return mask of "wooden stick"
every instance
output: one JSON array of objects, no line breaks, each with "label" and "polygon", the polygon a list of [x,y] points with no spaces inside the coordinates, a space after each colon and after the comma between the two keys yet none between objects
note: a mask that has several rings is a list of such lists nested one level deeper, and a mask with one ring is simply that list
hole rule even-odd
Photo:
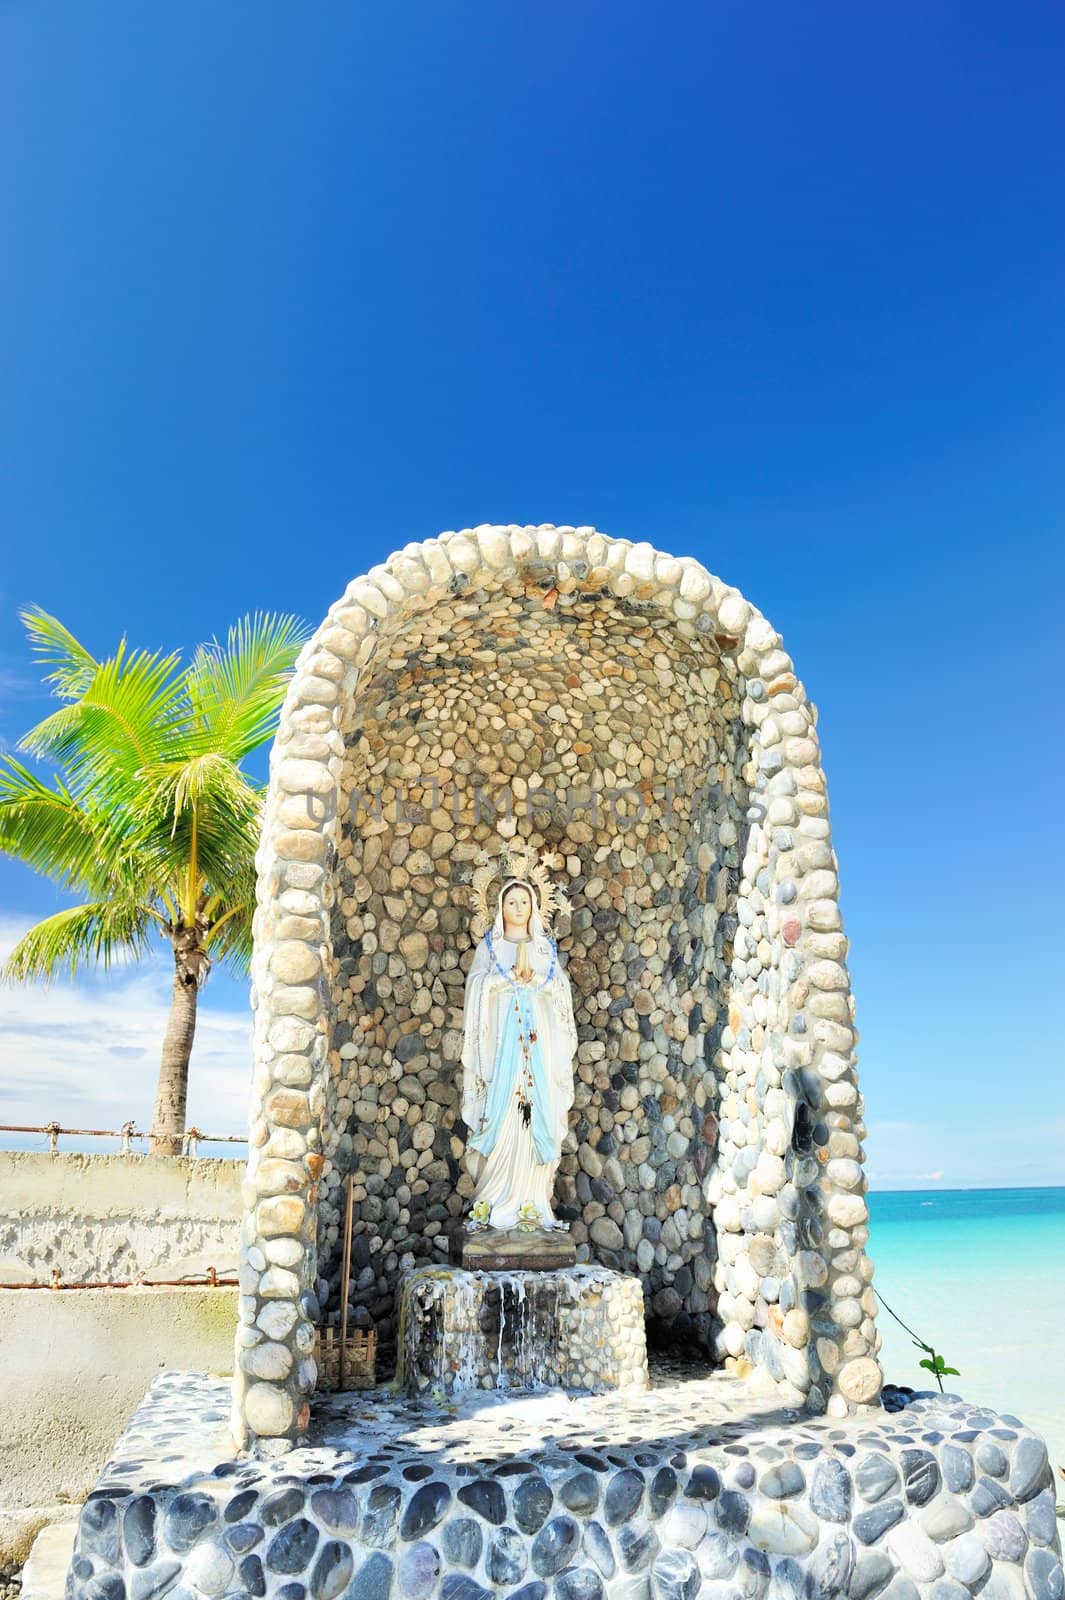
[{"label": "wooden stick", "polygon": [[341,1286],[342,1307],[341,1312],[341,1345],[339,1359],[338,1388],[342,1393],[346,1388],[346,1369],[350,1274],[353,1218],[353,1197],[354,1175],[349,1173],[347,1180],[347,1203],[342,1263]]}]

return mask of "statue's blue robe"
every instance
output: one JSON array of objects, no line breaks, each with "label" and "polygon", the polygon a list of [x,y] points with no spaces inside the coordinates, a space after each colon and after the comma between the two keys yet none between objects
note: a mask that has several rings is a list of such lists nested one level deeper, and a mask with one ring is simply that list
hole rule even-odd
[{"label": "statue's blue robe", "polygon": [[521,1031],[529,1042],[529,1063],[533,1084],[530,1097],[532,1104],[531,1130],[538,1161],[545,1163],[556,1161],[560,1153],[556,1144],[551,1112],[551,1089],[540,1041],[536,1036],[537,1022],[529,991],[517,988],[508,996],[505,1014],[499,1033],[494,1067],[485,1109],[485,1125],[471,1141],[472,1148],[486,1156],[493,1150],[517,1087],[523,1058],[520,1041]]}]

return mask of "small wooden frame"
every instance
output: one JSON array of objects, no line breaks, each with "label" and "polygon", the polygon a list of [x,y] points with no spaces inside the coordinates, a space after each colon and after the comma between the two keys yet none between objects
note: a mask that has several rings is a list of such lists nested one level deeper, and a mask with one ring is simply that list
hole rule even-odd
[{"label": "small wooden frame", "polygon": [[331,1393],[371,1388],[375,1385],[377,1330],[355,1330],[343,1340],[335,1327],[330,1326],[317,1330],[314,1356],[318,1369],[317,1386],[320,1392]]}]

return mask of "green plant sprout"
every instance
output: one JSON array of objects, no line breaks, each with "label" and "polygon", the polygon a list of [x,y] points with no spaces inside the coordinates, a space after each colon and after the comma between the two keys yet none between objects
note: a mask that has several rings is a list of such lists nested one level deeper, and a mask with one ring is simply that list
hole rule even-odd
[{"label": "green plant sprout", "polygon": [[925,1357],[919,1362],[919,1366],[933,1374],[937,1381],[940,1393],[944,1393],[943,1377],[948,1375],[961,1376],[959,1370],[947,1364],[943,1355],[935,1350],[933,1346],[919,1338],[914,1332],[897,1314],[878,1291],[874,1290],[881,1305],[910,1336],[913,1343],[920,1349],[926,1352]]}]

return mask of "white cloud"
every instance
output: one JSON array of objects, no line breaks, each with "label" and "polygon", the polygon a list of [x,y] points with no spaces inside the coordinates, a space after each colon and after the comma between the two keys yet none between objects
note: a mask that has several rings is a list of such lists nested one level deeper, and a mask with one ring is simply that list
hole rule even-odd
[{"label": "white cloud", "polygon": [[[163,953],[147,962],[105,975],[44,985],[6,985],[0,988],[0,1122],[39,1126],[57,1119],[62,1125],[115,1130],[131,1116],[141,1129],[149,1128],[163,1037],[167,1021],[172,970]],[[210,982],[201,998],[190,1068],[189,1123],[216,1134],[246,1133],[250,1071],[250,1013],[213,1006]],[[0,913],[0,962],[33,919]],[[24,1141],[35,1149],[42,1144],[39,1136]],[[15,1143],[15,1135],[2,1135],[3,1143]],[[74,1148],[73,1142],[65,1139],[60,1148]],[[212,1153],[225,1153],[225,1147],[215,1146]]]}]

